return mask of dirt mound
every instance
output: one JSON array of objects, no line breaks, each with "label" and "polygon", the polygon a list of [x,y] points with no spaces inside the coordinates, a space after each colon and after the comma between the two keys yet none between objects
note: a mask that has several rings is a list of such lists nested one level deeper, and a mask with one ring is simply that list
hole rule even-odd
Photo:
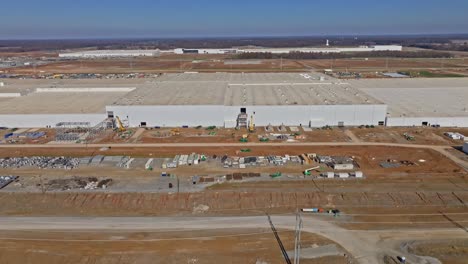
[{"label": "dirt mound", "polygon": [[229,191],[219,192],[210,191],[202,193],[159,194],[153,193],[13,193],[0,193],[0,201],[10,201],[0,204],[0,215],[70,215],[103,216],[172,215],[189,215],[196,214],[211,215],[250,214],[263,214],[267,212],[292,212],[297,208],[326,207],[343,209],[361,207],[377,207],[381,208],[430,206],[431,207],[464,207],[468,200],[468,192],[438,193],[396,192],[388,193],[336,193],[314,192],[233,192]]}]

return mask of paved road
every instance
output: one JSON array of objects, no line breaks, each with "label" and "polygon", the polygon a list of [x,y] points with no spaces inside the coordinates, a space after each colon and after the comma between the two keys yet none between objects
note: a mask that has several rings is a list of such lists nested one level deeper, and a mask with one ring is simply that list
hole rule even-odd
[{"label": "paved road", "polygon": [[13,148],[11,149],[25,148],[86,148],[84,147],[93,148],[109,147],[116,148],[170,148],[191,147],[195,148],[200,147],[208,147],[212,148],[221,147],[272,147],[283,146],[292,147],[296,146],[300,147],[307,146],[313,147],[314,146],[378,146],[395,147],[414,148],[431,149],[440,153],[453,161],[466,170],[468,170],[468,162],[464,161],[447,151],[454,146],[448,145],[429,145],[409,144],[389,143],[367,142],[306,142],[284,143],[257,143],[251,142],[249,143],[131,143],[109,144],[27,144],[22,144],[14,145],[0,144],[0,148]]},{"label": "paved road", "polygon": [[[102,232],[114,230],[123,231],[178,231],[192,229],[201,230],[233,228],[270,228],[266,216],[250,216],[246,217],[103,217],[93,218],[71,217],[0,217],[0,230],[44,230],[51,231],[55,230],[78,231],[88,230]],[[386,230],[356,231],[344,229],[317,217],[304,216],[304,232],[316,233],[336,242],[342,246],[356,258],[359,264],[372,264],[381,263],[384,255],[406,255],[410,263],[426,263],[424,258],[411,255],[404,251],[398,246],[404,241],[414,240],[447,239],[466,238],[466,231],[457,228],[451,229],[399,230]],[[295,215],[282,215],[280,216],[272,216],[272,221],[277,229],[286,229],[295,230]],[[0,239],[7,239],[7,237],[0,237]]]}]

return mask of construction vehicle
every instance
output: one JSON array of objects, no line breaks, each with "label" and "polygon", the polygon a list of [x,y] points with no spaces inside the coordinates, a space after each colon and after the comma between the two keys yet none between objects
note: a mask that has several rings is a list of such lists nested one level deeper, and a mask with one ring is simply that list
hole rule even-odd
[{"label": "construction vehicle", "polygon": [[320,166],[315,166],[317,167],[310,168],[305,170],[303,173],[305,176],[311,176],[311,171],[315,170],[319,170],[320,168]]},{"label": "construction vehicle", "polygon": [[251,133],[255,132],[255,126],[254,119],[254,115],[251,115],[249,126],[249,132]]},{"label": "construction vehicle", "polygon": [[403,136],[404,136],[406,140],[410,141],[414,141],[415,139],[415,137],[407,133],[404,133]]},{"label": "construction vehicle", "polygon": [[171,129],[171,136],[176,136],[180,135],[180,130],[177,128],[173,129]]},{"label": "construction vehicle", "polygon": [[281,172],[278,172],[270,174],[270,177],[275,178],[283,176],[282,175],[282,173]]},{"label": "construction vehicle", "polygon": [[243,143],[248,142],[248,134],[243,134],[240,140],[238,141],[243,142],[245,142]]},{"label": "construction vehicle", "polygon": [[117,125],[119,132],[125,132],[126,130],[126,129],[123,124],[120,118],[118,117],[120,116],[116,116]]}]

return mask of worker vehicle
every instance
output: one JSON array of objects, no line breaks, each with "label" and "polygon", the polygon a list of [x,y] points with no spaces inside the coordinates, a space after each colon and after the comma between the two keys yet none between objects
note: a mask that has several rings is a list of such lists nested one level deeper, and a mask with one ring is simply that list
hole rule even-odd
[{"label": "worker vehicle", "polygon": [[317,167],[310,168],[305,170],[303,173],[305,176],[311,176],[311,171],[320,169],[320,166],[315,166]]}]

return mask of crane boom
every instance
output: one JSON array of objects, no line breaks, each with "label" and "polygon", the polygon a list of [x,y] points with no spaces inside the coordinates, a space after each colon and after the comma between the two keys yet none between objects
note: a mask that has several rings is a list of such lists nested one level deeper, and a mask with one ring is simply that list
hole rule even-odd
[{"label": "crane boom", "polygon": [[116,115],[116,119],[119,131],[124,132],[122,131],[126,131],[125,127],[124,127],[122,122],[120,118],[117,116]]},{"label": "crane boom", "polygon": [[251,117],[249,125],[249,132],[255,132],[255,128],[254,117],[252,114]]}]

